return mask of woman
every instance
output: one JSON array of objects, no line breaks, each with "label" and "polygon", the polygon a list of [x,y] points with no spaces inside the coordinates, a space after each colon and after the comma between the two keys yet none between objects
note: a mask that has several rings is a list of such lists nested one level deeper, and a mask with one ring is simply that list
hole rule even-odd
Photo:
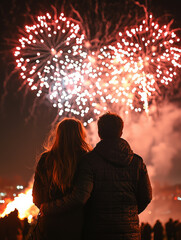
[{"label": "woman", "polygon": [[[51,147],[47,151],[42,154],[37,166],[35,173],[33,189],[33,201],[39,209],[40,205],[45,202],[50,202],[62,197],[71,192],[74,181],[75,173],[79,162],[82,156],[90,150],[90,147],[85,140],[86,135],[85,130],[82,124],[78,119],[66,118],[57,125],[55,136],[55,139]],[[81,235],[83,219],[83,209],[71,209],[70,211],[60,215],[40,216],[36,229],[37,239],[46,239],[77,240],[81,239]]]}]

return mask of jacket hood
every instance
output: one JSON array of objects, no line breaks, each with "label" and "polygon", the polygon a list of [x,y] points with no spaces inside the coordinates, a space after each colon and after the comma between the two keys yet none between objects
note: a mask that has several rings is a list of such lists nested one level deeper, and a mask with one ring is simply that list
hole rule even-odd
[{"label": "jacket hood", "polygon": [[101,140],[96,146],[94,150],[98,154],[104,159],[107,161],[108,161],[114,165],[121,166],[119,167],[124,167],[128,166],[131,162],[133,158],[133,152],[130,147],[130,146],[127,141],[122,138],[118,138],[120,139],[111,139]]}]

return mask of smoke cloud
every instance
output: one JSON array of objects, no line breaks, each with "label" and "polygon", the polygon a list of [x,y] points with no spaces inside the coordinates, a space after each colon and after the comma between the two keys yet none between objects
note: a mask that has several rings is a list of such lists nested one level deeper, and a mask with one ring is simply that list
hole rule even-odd
[{"label": "smoke cloud", "polygon": [[173,183],[173,179],[169,179],[166,177],[170,174],[174,167],[173,161],[179,161],[178,155],[181,151],[181,146],[180,142],[181,136],[181,110],[176,106],[172,104],[165,104],[162,108],[157,114],[153,113],[153,114],[147,117],[144,113],[137,119],[129,118],[125,119],[125,125],[123,137],[127,140],[133,148],[134,152],[142,156],[147,165],[150,176],[153,181],[158,180],[161,182],[169,184],[169,183]]}]

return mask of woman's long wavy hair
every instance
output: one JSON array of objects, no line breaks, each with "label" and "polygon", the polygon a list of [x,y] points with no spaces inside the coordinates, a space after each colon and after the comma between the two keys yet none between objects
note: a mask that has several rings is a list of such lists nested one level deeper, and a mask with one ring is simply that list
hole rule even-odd
[{"label": "woman's long wavy hair", "polygon": [[80,155],[87,152],[91,150],[90,145],[86,141],[86,133],[84,128],[82,124],[79,120],[72,118],[66,118],[58,123],[54,136],[55,138],[53,142],[52,146],[47,149],[48,154],[46,160],[46,165],[48,176],[48,178],[51,178],[51,187],[54,186],[58,187],[63,193],[70,188],[72,183],[77,166]]}]

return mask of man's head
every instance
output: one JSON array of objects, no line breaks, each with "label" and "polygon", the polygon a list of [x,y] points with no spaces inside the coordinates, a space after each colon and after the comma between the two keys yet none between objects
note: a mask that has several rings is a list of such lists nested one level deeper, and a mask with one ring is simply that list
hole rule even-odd
[{"label": "man's head", "polygon": [[124,123],[123,122],[122,118],[118,115],[114,113],[107,112],[99,118],[98,123],[98,133],[100,138],[102,139],[119,138],[121,137]]}]

